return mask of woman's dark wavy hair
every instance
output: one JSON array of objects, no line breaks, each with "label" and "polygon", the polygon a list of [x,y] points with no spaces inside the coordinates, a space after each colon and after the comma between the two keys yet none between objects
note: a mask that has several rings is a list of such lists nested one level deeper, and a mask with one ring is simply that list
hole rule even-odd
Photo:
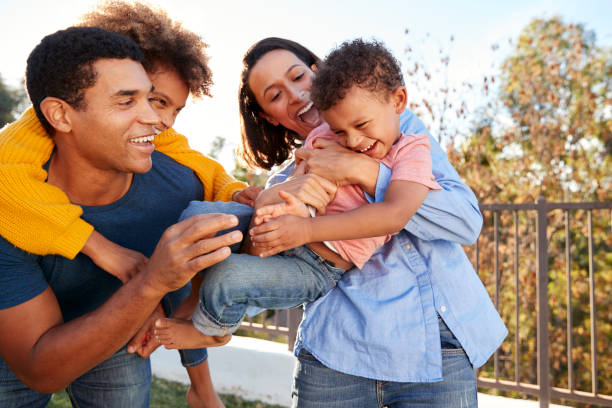
[{"label": "woman's dark wavy hair", "polygon": [[262,110],[248,84],[249,76],[252,68],[268,52],[279,49],[291,52],[309,67],[319,64],[320,60],[315,54],[297,42],[277,37],[268,37],[254,44],[246,53],[243,58],[243,70],[241,76],[239,92],[239,106],[241,121],[241,135],[242,143],[239,149],[239,154],[248,165],[268,169],[282,163],[290,157],[292,151],[299,144],[300,136],[281,125],[274,126],[261,116]]}]

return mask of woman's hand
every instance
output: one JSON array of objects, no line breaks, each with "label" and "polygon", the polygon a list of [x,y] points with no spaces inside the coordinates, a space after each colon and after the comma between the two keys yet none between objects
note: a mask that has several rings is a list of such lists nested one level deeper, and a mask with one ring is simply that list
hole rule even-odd
[{"label": "woman's hand", "polygon": [[309,174],[314,174],[334,182],[339,186],[350,184],[357,184],[367,193],[373,195],[375,191],[379,168],[378,162],[374,159],[364,154],[358,153],[344,147],[338,143],[330,140],[319,138],[314,143],[314,149],[301,148],[296,150],[295,154],[296,160],[301,166],[304,162]]},{"label": "woman's hand", "polygon": [[324,214],[326,207],[335,195],[337,188],[335,184],[324,178],[315,174],[299,174],[291,177],[284,182],[275,185],[266,189],[260,193],[256,200],[255,209],[256,210],[264,206],[279,203],[285,202],[279,195],[279,191],[284,191],[292,195],[305,204],[315,207],[319,213]]},{"label": "woman's hand", "polygon": [[244,189],[233,194],[232,201],[233,201],[253,207],[256,199],[258,195],[263,189],[262,187],[253,186],[249,186]]}]

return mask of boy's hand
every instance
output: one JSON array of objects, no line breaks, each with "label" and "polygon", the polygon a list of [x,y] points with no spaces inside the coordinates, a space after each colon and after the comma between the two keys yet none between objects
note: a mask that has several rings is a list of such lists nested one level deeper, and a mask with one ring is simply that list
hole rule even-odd
[{"label": "boy's hand", "polygon": [[283,215],[293,215],[301,217],[309,217],[309,211],[306,205],[290,193],[283,191],[279,191],[279,196],[283,199],[283,203],[272,204],[264,206],[256,210],[255,217],[253,221],[255,225],[259,225],[268,220],[273,218],[277,218]]},{"label": "boy's hand", "polygon": [[153,334],[155,321],[166,316],[160,303],[143,325],[129,342],[127,348],[128,353],[136,353],[141,357],[147,359],[161,344],[157,340]]},{"label": "boy's hand", "polygon": [[233,194],[232,199],[233,201],[253,207],[256,199],[259,194],[263,189],[262,187],[249,186],[244,189]]},{"label": "boy's hand", "polygon": [[138,273],[147,261],[147,258],[142,254],[136,251],[118,245],[110,241],[94,230],[83,248],[82,252],[89,256],[95,264],[110,274],[116,277],[123,283],[125,283]]},{"label": "boy's hand", "polygon": [[254,247],[262,249],[264,251],[259,253],[261,257],[265,257],[277,254],[283,251],[297,247],[305,244],[311,242],[311,217],[300,217],[293,215],[283,215],[277,218],[270,219],[258,226],[253,227],[250,231],[251,239]]}]

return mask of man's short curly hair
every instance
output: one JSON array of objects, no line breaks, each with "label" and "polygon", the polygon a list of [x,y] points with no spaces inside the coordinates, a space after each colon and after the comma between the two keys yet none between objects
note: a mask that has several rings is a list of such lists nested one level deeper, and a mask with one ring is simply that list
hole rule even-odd
[{"label": "man's short curly hair", "polygon": [[208,46],[197,34],[184,28],[180,23],[169,18],[165,11],[153,8],[143,3],[130,3],[122,1],[110,1],[100,5],[95,11],[82,15],[80,25],[100,27],[129,37],[139,45],[144,55],[143,66],[148,73],[154,73],[161,68],[173,68],[185,82],[192,96],[198,97],[211,96],[210,89],[212,85],[212,73],[208,65],[208,56],[205,51]]},{"label": "man's short curly hair", "polygon": [[320,111],[326,111],[343,98],[351,87],[356,86],[379,95],[386,101],[391,92],[404,85],[400,64],[383,43],[376,41],[367,42],[361,39],[356,39],[349,42],[344,42],[327,56],[320,66],[311,88],[311,99]]},{"label": "man's short curly hair", "polygon": [[138,62],[142,62],[143,56],[137,44],[125,36],[99,28],[89,27],[72,27],[58,31],[43,38],[28,57],[26,69],[26,87],[37,116],[46,131],[52,135],[55,131],[43,114],[40,107],[42,101],[47,97],[56,97],[68,103],[76,109],[85,110],[84,95],[86,90],[95,85],[97,73],[93,65],[98,59],[130,59]]}]

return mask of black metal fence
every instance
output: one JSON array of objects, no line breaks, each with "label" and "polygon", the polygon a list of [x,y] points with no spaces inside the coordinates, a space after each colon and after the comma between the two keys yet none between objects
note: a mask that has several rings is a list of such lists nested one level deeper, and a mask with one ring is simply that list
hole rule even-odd
[{"label": "black metal fence", "polygon": [[[607,238],[612,237],[612,202],[576,203],[552,203],[541,198],[534,204],[490,204],[480,206],[486,220],[493,220],[484,229],[476,245],[466,249],[478,273],[484,281],[483,253],[493,282],[487,285],[498,311],[502,305],[502,295],[508,288],[502,286],[502,273],[508,276],[507,265],[512,264],[513,286],[514,316],[508,317],[503,314],[511,333],[506,340],[506,346],[514,352],[503,354],[499,349],[492,358],[492,368],[486,366],[479,372],[478,385],[483,388],[520,393],[537,397],[541,407],[548,407],[551,399],[601,406],[612,407],[612,395],[600,393],[599,386],[601,380],[598,365],[598,359],[605,357],[607,362],[612,360],[612,349],[605,350],[603,355],[597,352],[597,326],[595,274],[594,255],[593,211],[607,212]],[[575,382],[574,357],[573,311],[571,219],[576,210],[586,213],[586,239],[588,243],[588,280],[590,355],[590,390],[581,389]],[[566,386],[559,386],[551,381],[549,286],[549,266],[551,259],[549,244],[550,231],[549,218],[554,211],[563,213],[566,285],[565,296],[567,372]],[[534,240],[532,247],[535,253],[531,273],[535,282],[535,305],[527,305],[527,312],[535,321],[536,346],[533,355],[536,374],[528,373],[534,380],[525,380],[521,368],[521,342],[528,339],[521,338],[520,300],[521,283],[518,277],[522,262],[526,262],[520,242]],[[287,338],[290,350],[292,350],[302,312],[300,308],[260,317],[257,321],[244,321],[242,328],[253,331],[261,331],[273,336],[283,336]],[[509,229],[502,244],[500,231],[503,227]],[[511,260],[502,264],[500,246],[504,246],[503,256]],[[519,228],[522,219],[533,228]],[[483,235],[487,229],[492,230],[492,240]],[[510,376],[508,368],[502,369],[502,362],[504,367],[510,364],[514,366]],[[553,226],[558,230],[559,218],[558,213]],[[606,373],[611,379],[612,373]]]}]

